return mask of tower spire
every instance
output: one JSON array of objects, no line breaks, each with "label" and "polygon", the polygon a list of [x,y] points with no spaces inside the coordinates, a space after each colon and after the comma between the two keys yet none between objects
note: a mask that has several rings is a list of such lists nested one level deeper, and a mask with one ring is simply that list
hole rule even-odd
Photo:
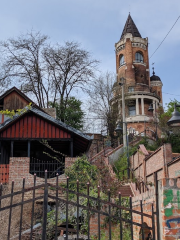
[{"label": "tower spire", "polygon": [[129,12],[129,14],[123,30],[120,40],[126,35],[124,34],[131,33],[133,37],[141,37],[141,35],[138,30],[130,14]]}]

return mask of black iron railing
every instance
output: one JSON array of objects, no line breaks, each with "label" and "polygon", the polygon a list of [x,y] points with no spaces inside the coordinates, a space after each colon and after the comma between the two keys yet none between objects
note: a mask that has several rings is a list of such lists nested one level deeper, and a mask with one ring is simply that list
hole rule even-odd
[{"label": "black iron railing", "polygon": [[[117,234],[117,239],[123,240],[124,234],[123,229],[128,227],[130,232],[129,239],[134,240],[134,226],[140,227],[142,232],[145,228],[151,230],[152,237],[151,239],[155,240],[155,224],[154,224],[156,213],[155,214],[152,203],[152,213],[150,214],[143,212],[142,200],[140,204],[141,208],[141,211],[134,210],[132,204],[132,197],[129,198],[129,207],[125,207],[122,203],[122,198],[120,193],[116,202],[112,199],[110,191],[108,193],[107,200],[103,200],[100,195],[100,186],[97,190],[98,195],[95,197],[90,196],[90,183],[87,184],[87,192],[86,194],[79,192],[79,183],[77,180],[77,190],[75,191],[70,190],[69,178],[67,178],[66,188],[61,187],[59,184],[59,179],[57,174],[56,177],[56,184],[49,184],[47,178],[48,174],[46,170],[45,175],[45,180],[44,184],[36,186],[36,175],[34,175],[34,185],[30,188],[25,188],[25,179],[23,179],[22,190],[14,192],[14,182],[12,182],[11,192],[6,195],[2,195],[3,186],[0,187],[0,214],[4,214],[4,211],[9,212],[9,218],[7,214],[6,219],[8,219],[8,228],[3,227],[4,238],[8,240],[13,239],[21,239],[25,237],[30,240],[35,239],[41,240],[56,239],[54,240],[60,239],[60,234],[64,230],[65,237],[64,239],[69,240],[71,239],[69,234],[73,232],[77,239],[81,239],[81,220],[80,216],[82,211],[86,211],[87,221],[86,238],[84,239],[90,240],[92,235],[90,223],[92,216],[97,216],[95,223],[97,224],[97,239],[101,240],[102,226],[102,221],[101,216],[106,217],[107,235],[107,239],[111,240],[113,231],[112,224],[117,222],[119,234]],[[25,205],[31,206],[31,220],[27,230],[25,228],[24,219],[25,215],[23,213]],[[42,209],[41,220],[37,223],[34,218],[36,214],[35,210],[36,206],[36,201],[42,201]],[[76,214],[74,215],[76,219],[74,229],[70,228],[71,219],[70,216],[70,212],[72,212],[72,208],[75,210]],[[60,216],[62,212],[59,207],[63,204],[64,218],[61,222],[65,223],[62,228],[60,225]],[[19,233],[12,231],[12,222],[14,221],[14,217],[18,220],[18,224],[15,225]],[[55,205],[54,210],[48,213],[48,204],[53,201]],[[148,226],[144,227],[144,221],[146,217],[151,223],[151,227]],[[133,220],[134,214],[140,216],[141,221],[139,222]],[[19,214],[13,215],[14,209],[19,207]],[[44,188],[43,193],[36,194],[37,190]],[[51,234],[54,235],[49,236],[49,226],[51,226]],[[144,232],[141,239],[145,240]],[[125,213],[129,213],[127,217],[125,217]],[[82,203],[81,199],[87,200]],[[94,201],[95,205],[92,204]]]},{"label": "black iron railing", "polygon": [[56,177],[56,174],[60,175],[64,173],[64,167],[65,169],[64,162],[64,158],[63,158],[59,160],[54,159],[50,160],[40,160],[35,158],[31,158],[30,161],[30,174],[36,174],[36,176],[43,178],[45,177],[45,170],[47,170],[47,178],[52,178]]}]

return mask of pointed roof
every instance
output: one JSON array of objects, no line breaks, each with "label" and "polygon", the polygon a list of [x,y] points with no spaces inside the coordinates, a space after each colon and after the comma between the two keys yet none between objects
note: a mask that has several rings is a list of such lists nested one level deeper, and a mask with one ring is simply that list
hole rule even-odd
[{"label": "pointed roof", "polygon": [[33,106],[38,109],[42,111],[42,112],[46,112],[41,108],[28,97],[20,90],[14,86],[14,87],[11,88],[5,92],[1,95],[0,96],[0,102],[7,96],[13,92],[15,92],[23,98],[29,103],[32,103]]},{"label": "pointed roof", "polygon": [[133,37],[141,37],[141,35],[138,30],[132,18],[131,17],[130,12],[127,19],[127,20],[122,33],[120,40],[126,35],[124,34],[131,33]]}]

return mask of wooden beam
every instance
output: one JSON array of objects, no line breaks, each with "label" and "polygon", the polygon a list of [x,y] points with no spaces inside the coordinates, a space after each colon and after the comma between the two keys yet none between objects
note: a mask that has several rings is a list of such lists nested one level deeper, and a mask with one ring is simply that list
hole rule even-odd
[{"label": "wooden beam", "polygon": [[14,147],[14,141],[11,141],[11,152],[10,156],[13,157]]},{"label": "wooden beam", "polygon": [[2,145],[0,140],[0,165],[2,162],[2,151],[1,148],[2,150]]},{"label": "wooden beam", "polygon": [[30,151],[31,145],[31,141],[28,140],[28,144],[27,157],[31,158],[30,157]]},{"label": "wooden beam", "polygon": [[70,156],[73,157],[73,139],[70,143]]}]

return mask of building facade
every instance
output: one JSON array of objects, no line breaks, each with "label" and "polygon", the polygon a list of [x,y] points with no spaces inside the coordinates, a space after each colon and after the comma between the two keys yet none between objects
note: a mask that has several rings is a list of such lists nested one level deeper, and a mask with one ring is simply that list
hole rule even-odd
[{"label": "building facade", "polygon": [[[152,129],[154,132],[151,122],[157,121],[156,116],[156,111],[161,104],[162,106],[162,83],[160,78],[156,75],[153,69],[153,74],[150,78],[149,60],[148,49],[148,38],[142,38],[134,22],[129,14],[123,31],[120,40],[115,44],[116,58],[116,69],[117,79],[114,85],[113,90],[113,97],[111,101],[111,105],[113,110],[118,111],[119,116],[119,120],[121,120],[122,112],[122,86],[118,83],[122,83],[122,78],[124,83],[125,107],[125,113],[126,121],[128,124],[128,131],[136,131],[136,134],[143,132],[147,127]],[[150,113],[148,110],[151,103],[154,111]]]}]

